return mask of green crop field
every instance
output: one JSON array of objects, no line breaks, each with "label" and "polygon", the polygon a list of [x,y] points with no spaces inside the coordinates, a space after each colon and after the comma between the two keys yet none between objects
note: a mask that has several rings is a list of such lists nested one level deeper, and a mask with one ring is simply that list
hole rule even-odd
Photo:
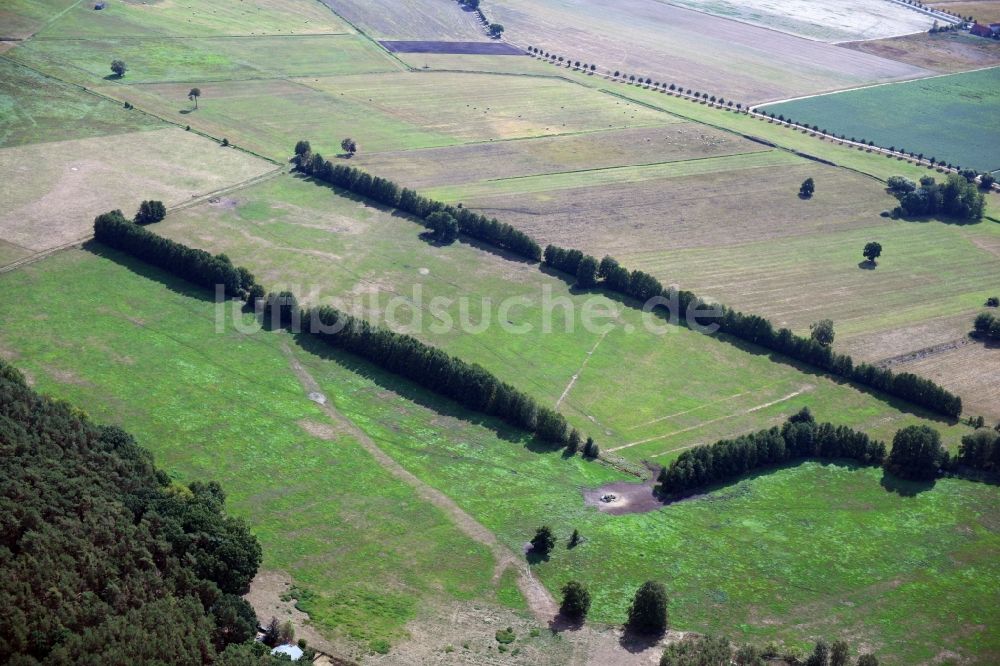
[{"label": "green crop field", "polygon": [[[891,665],[925,661],[943,652],[989,660],[1000,648],[989,628],[996,620],[992,597],[1000,578],[997,559],[996,486],[941,480],[932,488],[880,483],[880,472],[809,463],[747,480],[653,513],[612,516],[584,506],[580,490],[626,478],[610,469],[525,442],[517,433],[469,414],[350,357],[296,346],[285,334],[216,332],[215,304],[185,284],[113,253],[72,251],[0,278],[5,290],[53,306],[26,318],[10,298],[0,305],[5,322],[0,347],[41,390],[79,404],[96,419],[121,422],[156,452],[158,463],[177,479],[215,478],[225,483],[233,510],[247,518],[264,544],[265,568],[289,571],[295,584],[313,594],[302,605],[322,631],[361,640],[400,639],[403,624],[428,606],[491,596],[489,553],[461,536],[440,514],[379,468],[349,435],[323,428],[325,415],[304,396],[282,346],[310,371],[335,408],[420,479],[447,494],[513,549],[518,549],[539,522],[550,524],[562,540],[576,527],[587,541],[571,552],[559,545],[550,560],[534,568],[551,590],[572,576],[587,581],[594,593],[593,621],[620,622],[630,591],[649,576],[664,581],[671,592],[671,621],[682,629],[723,631],[736,640],[777,641],[804,648],[817,636],[849,635]],[[497,598],[520,606],[507,577],[497,582]]]},{"label": "green crop field", "polygon": [[1000,124],[994,120],[1000,106],[1000,67],[980,71],[936,77],[924,80],[875,87],[769,105],[763,109],[812,125],[818,125],[838,134],[875,141],[877,145],[902,148],[967,168],[982,170],[1000,170]]},{"label": "green crop field", "polygon": [[[919,421],[918,417],[882,400],[814,374],[769,360],[768,356],[673,325],[660,335],[649,330],[643,314],[599,295],[570,292],[563,280],[530,266],[461,244],[441,248],[420,240],[422,226],[335,195],[327,187],[284,176],[242,191],[217,203],[191,207],[157,225],[158,233],[215,252],[223,252],[255,273],[272,289],[289,287],[311,303],[332,302],[342,307],[356,307],[381,322],[392,300],[398,300],[398,325],[418,329],[414,334],[469,361],[478,362],[546,403],[557,405],[580,430],[592,434],[603,447],[635,461],[651,458],[664,463],[675,450],[776,423],[804,404],[814,405],[832,420],[855,425],[887,440],[901,425]],[[934,422],[953,446],[966,427]],[[588,330],[580,318],[586,306],[596,313],[617,311],[616,317],[597,318]],[[573,306],[576,320],[566,324],[563,309],[545,307],[559,299]],[[523,299],[506,310],[499,309],[506,297]],[[530,336],[513,328],[530,325]],[[432,299],[448,299],[435,309]],[[552,332],[543,334],[548,319]]]}]

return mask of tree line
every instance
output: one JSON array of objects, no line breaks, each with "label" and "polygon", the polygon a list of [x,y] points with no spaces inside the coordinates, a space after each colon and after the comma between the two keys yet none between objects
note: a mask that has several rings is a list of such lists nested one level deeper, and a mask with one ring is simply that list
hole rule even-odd
[{"label": "tree line", "polygon": [[867,434],[842,426],[835,426],[829,423],[817,423],[806,407],[790,418],[781,426],[731,439],[724,439],[710,445],[698,446],[683,452],[667,467],[662,469],[658,479],[661,493],[668,496],[680,496],[705,486],[739,478],[754,470],[808,458],[851,459],[865,465],[881,465],[885,459],[886,451],[884,443],[870,439]]},{"label": "tree line", "polygon": [[[665,288],[655,277],[638,270],[629,271],[608,255],[600,262],[578,250],[547,246],[543,255],[540,245],[528,235],[508,225],[475,213],[461,206],[451,206],[422,196],[393,182],[345,165],[333,165],[312,150],[308,141],[302,140],[295,145],[295,162],[301,171],[318,179],[412,214],[429,226],[427,218],[438,211],[455,217],[461,232],[533,261],[538,261],[575,277],[581,287],[588,288],[599,286],[642,301],[657,297],[677,297],[681,316],[707,303],[691,292]],[[933,382],[909,373],[895,374],[890,370],[865,364],[855,366],[850,356],[833,352],[831,348],[809,337],[797,336],[785,327],[776,331],[770,321],[758,315],[748,315],[721,305],[723,317],[717,322],[723,332],[825,370],[829,372],[950,417],[958,417],[962,410],[961,399]],[[438,235],[440,227],[435,223],[433,229]]]},{"label": "tree line", "polygon": [[394,182],[346,165],[335,165],[323,158],[321,154],[312,152],[309,142],[302,140],[297,143],[295,161],[298,170],[316,179],[414,215],[427,226],[427,218],[438,212],[446,213],[456,220],[460,232],[532,261],[539,261],[541,257],[541,246],[528,235],[512,226],[473,212],[460,206],[453,206],[429,199],[408,188],[401,187]]},{"label": "tree line", "polygon": [[567,444],[575,430],[570,431],[564,417],[550,408],[538,405],[534,399],[508,384],[477,364],[471,364],[424,343],[411,336],[394,332],[341,312],[329,305],[302,311],[301,318],[309,323],[303,329],[331,346],[344,349],[363,358],[388,371],[402,376],[471,410],[497,417],[515,426],[533,433],[541,440],[561,445]]},{"label": "tree line", "polygon": [[97,216],[94,223],[94,236],[97,241],[115,249],[122,251],[200,286],[212,289],[221,284],[227,297],[237,297],[250,300],[264,296],[264,290],[256,281],[252,273],[243,267],[234,265],[225,254],[213,255],[203,250],[193,248],[160,236],[125,218],[119,209]]},{"label": "tree line", "polygon": [[[930,380],[908,373],[895,374],[890,370],[862,363],[856,367],[851,356],[834,352],[831,347],[812,337],[797,336],[786,328],[776,330],[770,320],[758,315],[746,314],[725,306],[719,306],[722,316],[713,320],[722,332],[822,369],[830,373],[873,388],[950,417],[958,417],[962,411],[961,399]],[[575,276],[580,287],[598,286],[643,301],[659,296],[677,305],[679,318],[695,313],[707,303],[691,292],[663,287],[655,277],[638,270],[630,272],[609,255],[600,261],[577,250],[569,250],[549,245],[544,252],[545,265]],[[662,310],[663,306],[657,305],[653,311]]]},{"label": "tree line", "polygon": [[215,482],[176,483],[154,465],[153,456],[121,428],[93,423],[83,412],[67,403],[34,393],[16,369],[0,360],[0,512],[0,602],[6,618],[0,625],[0,663],[232,663],[228,656],[252,642],[257,628],[256,613],[242,597],[261,561],[261,547],[244,522],[225,513],[225,491]]}]

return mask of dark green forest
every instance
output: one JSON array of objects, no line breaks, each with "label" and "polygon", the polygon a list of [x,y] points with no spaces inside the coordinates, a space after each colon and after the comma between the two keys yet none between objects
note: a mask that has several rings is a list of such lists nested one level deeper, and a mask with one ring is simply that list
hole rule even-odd
[{"label": "dark green forest", "polygon": [[0,662],[8,664],[268,663],[271,656],[246,642],[253,639],[258,624],[253,610],[239,595],[246,590],[261,561],[261,547],[244,522],[225,513],[225,491],[215,482],[176,483],[154,466],[152,455],[121,428],[96,424],[71,404],[36,394],[16,369],[0,360],[0,604],[5,618],[0,627]]}]

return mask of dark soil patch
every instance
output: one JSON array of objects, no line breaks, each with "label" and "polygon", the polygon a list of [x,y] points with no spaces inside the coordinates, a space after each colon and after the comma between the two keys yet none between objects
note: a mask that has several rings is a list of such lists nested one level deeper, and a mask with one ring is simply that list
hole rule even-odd
[{"label": "dark soil patch", "polygon": [[[613,515],[621,515],[650,512],[661,508],[666,505],[655,493],[656,475],[642,483],[622,482],[612,483],[593,489],[583,489],[584,505],[597,507],[600,511]],[[601,498],[608,494],[616,496],[612,502],[604,502]]]},{"label": "dark soil patch", "polygon": [[524,51],[504,42],[459,42],[437,41],[380,41],[379,43],[391,52],[404,53],[453,54],[480,55],[507,55],[516,56],[525,55]]}]

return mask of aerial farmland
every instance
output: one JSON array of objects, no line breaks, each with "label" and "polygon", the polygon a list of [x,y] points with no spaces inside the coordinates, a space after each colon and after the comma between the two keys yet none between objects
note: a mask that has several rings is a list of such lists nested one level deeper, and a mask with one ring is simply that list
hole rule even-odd
[{"label": "aerial farmland", "polygon": [[0,9],[0,329],[0,446],[4,468],[0,600],[15,618],[0,630],[3,663],[334,664],[850,665],[997,664],[1000,655],[1000,258],[1000,41],[980,34],[995,18],[991,2],[643,0],[410,0],[13,0]]}]

